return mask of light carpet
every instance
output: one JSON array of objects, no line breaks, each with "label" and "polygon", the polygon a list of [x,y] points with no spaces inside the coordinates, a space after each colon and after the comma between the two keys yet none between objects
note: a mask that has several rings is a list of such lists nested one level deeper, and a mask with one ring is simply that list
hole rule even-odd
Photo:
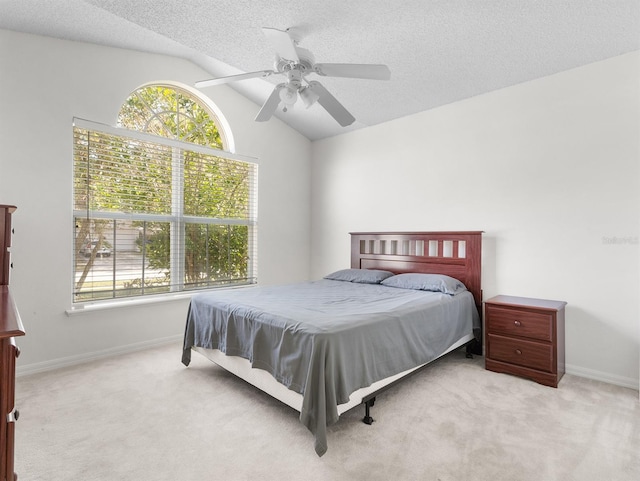
[{"label": "light carpet", "polygon": [[16,386],[17,405],[21,415],[16,427],[16,468],[20,481],[78,480],[193,481],[224,480],[323,480],[544,481],[548,480],[631,481],[640,480],[640,405],[637,391],[565,374],[557,390],[527,380],[484,370],[484,358],[467,359],[459,350],[377,397],[372,413],[376,421],[370,427],[360,422],[365,410],[361,406],[346,413],[328,431],[329,451],[320,459],[314,452],[312,435],[298,420],[298,413],[231,375],[196,353],[188,369],[180,363],[181,345],[170,345],[50,372],[19,377]]}]

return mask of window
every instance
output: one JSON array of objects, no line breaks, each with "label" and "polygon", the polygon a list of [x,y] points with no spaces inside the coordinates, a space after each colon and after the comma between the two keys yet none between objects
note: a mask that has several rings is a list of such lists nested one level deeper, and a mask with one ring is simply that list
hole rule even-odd
[{"label": "window", "polygon": [[154,85],[138,89],[126,100],[119,113],[118,128],[74,118],[74,302],[141,296],[220,286],[256,283],[256,234],[257,164],[255,160],[224,151],[225,135],[212,111],[192,93],[177,87]]}]

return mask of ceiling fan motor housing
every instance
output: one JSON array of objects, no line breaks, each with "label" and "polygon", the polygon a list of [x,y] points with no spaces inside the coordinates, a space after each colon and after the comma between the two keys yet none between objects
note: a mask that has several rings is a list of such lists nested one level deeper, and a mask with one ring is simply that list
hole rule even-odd
[{"label": "ceiling fan motor housing", "polygon": [[298,61],[294,61],[282,58],[277,56],[274,65],[276,71],[286,74],[291,71],[299,71],[301,75],[305,75],[314,71],[315,59],[312,53],[308,50],[298,46],[295,47],[299,59]]}]

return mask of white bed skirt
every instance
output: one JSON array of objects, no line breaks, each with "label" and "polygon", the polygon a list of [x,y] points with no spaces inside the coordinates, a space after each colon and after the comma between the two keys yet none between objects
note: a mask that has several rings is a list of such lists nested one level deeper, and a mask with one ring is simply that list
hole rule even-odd
[{"label": "white bed skirt", "polygon": [[[249,360],[235,356],[227,356],[219,350],[214,350],[197,347],[191,348],[198,352],[221,367],[289,406],[300,412],[302,407],[302,395],[291,390],[277,381],[266,371],[251,367]],[[384,387],[429,363],[424,364],[376,382],[366,388],[362,388],[351,394],[348,402],[337,406],[339,415],[362,403],[363,399],[370,394]],[[470,334],[464,336],[456,342],[446,351],[439,356],[435,360],[471,341],[475,337]]]}]

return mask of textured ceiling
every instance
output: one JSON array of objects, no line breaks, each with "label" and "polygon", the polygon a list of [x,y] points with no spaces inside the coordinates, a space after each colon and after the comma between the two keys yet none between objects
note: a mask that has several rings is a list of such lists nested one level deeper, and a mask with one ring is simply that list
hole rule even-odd
[{"label": "textured ceiling", "polygon": [[[390,81],[316,77],[358,120],[352,125],[343,129],[317,104],[306,111],[301,102],[284,114],[281,110],[275,115],[310,139],[315,140],[412,114],[494,90],[640,49],[640,0],[411,0],[407,1],[373,0],[268,0],[136,0],[0,0],[0,28],[80,41],[185,57],[207,70],[213,77],[273,68],[274,53],[260,27],[291,28],[300,39],[300,45],[312,51],[317,62],[388,64],[392,74]],[[252,79],[228,84],[261,106],[281,77],[275,76],[264,79]]]}]

